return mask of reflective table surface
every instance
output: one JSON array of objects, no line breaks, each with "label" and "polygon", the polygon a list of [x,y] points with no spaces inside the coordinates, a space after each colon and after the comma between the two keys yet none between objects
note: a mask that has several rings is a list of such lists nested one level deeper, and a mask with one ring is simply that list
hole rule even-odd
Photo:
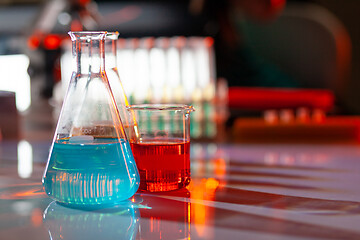
[{"label": "reflective table surface", "polygon": [[0,238],[5,240],[18,239],[164,239],[344,239],[360,239],[360,146],[352,145],[303,145],[207,144],[193,143],[191,147],[192,169],[192,181],[186,189],[159,194],[138,193],[130,200],[112,208],[87,211],[64,207],[53,201],[44,194],[41,184],[41,180],[51,143],[42,141],[32,142],[21,141],[17,142],[1,141],[0,146]]}]

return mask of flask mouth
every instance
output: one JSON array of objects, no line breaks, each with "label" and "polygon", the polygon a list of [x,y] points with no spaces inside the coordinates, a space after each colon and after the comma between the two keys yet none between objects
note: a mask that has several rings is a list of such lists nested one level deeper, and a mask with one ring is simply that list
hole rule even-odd
[{"label": "flask mouth", "polygon": [[69,31],[68,34],[69,34],[72,41],[79,40],[89,40],[87,41],[94,40],[104,40],[108,33],[107,31],[78,31],[72,32],[74,31]]}]

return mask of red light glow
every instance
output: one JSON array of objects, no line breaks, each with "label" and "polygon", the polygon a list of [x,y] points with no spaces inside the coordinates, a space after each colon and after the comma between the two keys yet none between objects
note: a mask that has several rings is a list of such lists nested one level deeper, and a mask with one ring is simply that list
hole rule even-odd
[{"label": "red light glow", "polygon": [[30,36],[27,42],[29,48],[33,50],[38,48],[40,44],[40,40],[38,36],[32,35],[34,36]]},{"label": "red light glow", "polygon": [[44,47],[49,50],[59,49],[58,48],[60,47],[61,43],[61,38],[57,35],[49,35],[45,37],[44,42]]}]

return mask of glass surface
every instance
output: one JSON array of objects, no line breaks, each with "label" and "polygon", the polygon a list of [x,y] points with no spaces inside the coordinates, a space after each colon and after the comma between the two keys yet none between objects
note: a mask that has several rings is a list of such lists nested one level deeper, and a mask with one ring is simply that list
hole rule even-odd
[{"label": "glass surface", "polygon": [[192,106],[180,105],[168,105],[158,104],[150,105],[144,104],[142,105],[133,105],[128,109],[134,113],[136,121],[137,131],[130,135],[130,143],[139,171],[141,180],[139,189],[152,192],[173,190],[182,188],[188,185],[190,181],[190,114],[193,110]]},{"label": "glass surface", "polygon": [[[86,211],[79,209],[68,208],[53,202],[44,192],[39,181],[45,164],[51,142],[45,141],[29,141],[33,153],[26,152],[23,148],[26,144],[4,140],[0,142],[0,239],[25,239],[29,240],[72,239],[100,240],[111,239],[189,239],[193,240],[226,239],[286,240],[331,239],[360,239],[359,221],[360,195],[359,185],[360,177],[360,147],[358,143],[354,144],[225,144],[191,142],[191,183],[185,188],[174,191],[154,193],[143,192],[137,193],[131,199],[135,209],[116,206],[109,208]],[[22,168],[31,165],[33,170],[24,179]],[[27,157],[32,157],[33,161],[29,163]]]},{"label": "glass surface", "polygon": [[104,44],[106,32],[69,32],[73,43],[73,55],[76,67],[72,75],[59,119],[43,180],[45,191],[50,197],[61,203],[81,207],[88,207],[115,204],[130,197],[137,191],[139,184],[139,176],[135,162],[125,134],[120,116],[110,87],[105,69]]},{"label": "glass surface", "polygon": [[129,102],[124,89],[118,70],[117,57],[117,42],[119,34],[118,32],[107,32],[105,40],[105,56],[106,62],[105,64],[106,72],[112,92],[116,103],[118,107],[119,112],[125,132],[128,138],[129,136],[129,131],[133,131],[133,127],[134,127],[131,123],[132,114],[125,109],[129,107]]}]

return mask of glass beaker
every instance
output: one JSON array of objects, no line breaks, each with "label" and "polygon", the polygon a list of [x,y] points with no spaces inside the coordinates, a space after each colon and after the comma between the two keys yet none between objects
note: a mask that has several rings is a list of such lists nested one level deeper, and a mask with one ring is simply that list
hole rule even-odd
[{"label": "glass beaker", "polygon": [[106,32],[69,32],[72,42],[72,52],[75,59],[75,68],[63,104],[44,175],[42,180],[46,193],[55,200],[61,203],[78,207],[86,207],[112,205],[129,198],[137,191],[139,184],[139,176],[129,143],[125,135],[124,131],[113,95],[111,91],[105,70],[104,45]]},{"label": "glass beaker", "polygon": [[192,106],[183,105],[149,104],[144,104],[140,105],[132,105],[128,110],[133,111],[136,121],[136,125],[137,131],[132,132],[129,140],[140,175],[140,190],[155,192],[160,191],[167,191],[179,189],[188,185],[190,181],[190,113],[194,110]]},{"label": "glass beaker", "polygon": [[129,131],[133,131],[133,127],[131,124],[131,113],[126,110],[129,106],[129,102],[124,89],[118,70],[117,59],[117,42],[119,34],[118,32],[107,32],[105,42],[105,55],[106,63],[105,61],[106,72],[112,92],[116,103],[118,107],[119,112],[125,132],[126,136],[129,137]]}]

